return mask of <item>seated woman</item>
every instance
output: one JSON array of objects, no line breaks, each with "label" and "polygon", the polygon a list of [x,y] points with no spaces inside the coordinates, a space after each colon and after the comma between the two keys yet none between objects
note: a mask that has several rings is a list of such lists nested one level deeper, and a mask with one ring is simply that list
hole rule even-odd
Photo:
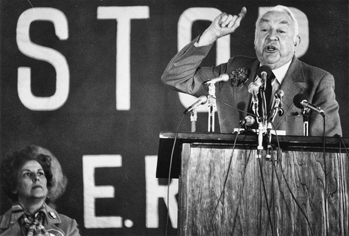
[{"label": "seated woman", "polygon": [[[7,211],[4,215],[0,216],[0,236],[31,236],[42,235],[49,236],[53,235],[68,236],[73,236],[80,235],[76,221],[64,215],[60,214],[50,206],[50,197],[49,193],[57,191],[51,188],[55,185],[52,171],[51,162],[52,158],[48,155],[44,154],[38,150],[38,146],[30,146],[11,154],[4,158],[0,169],[1,177],[1,187],[4,192],[10,199],[13,204],[11,209]],[[56,171],[58,168],[52,168]]]}]

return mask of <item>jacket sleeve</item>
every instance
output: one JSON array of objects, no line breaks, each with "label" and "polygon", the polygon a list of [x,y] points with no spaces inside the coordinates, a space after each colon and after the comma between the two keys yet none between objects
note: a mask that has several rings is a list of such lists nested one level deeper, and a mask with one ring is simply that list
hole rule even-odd
[{"label": "jacket sleeve", "polygon": [[325,116],[324,118],[319,114],[312,112],[310,118],[310,128],[309,135],[314,136],[323,136],[323,132],[325,127],[325,135],[327,136],[342,135],[341,123],[339,113],[339,106],[336,100],[335,91],[335,85],[334,78],[330,73],[326,73],[321,79],[315,91],[312,103],[317,106],[321,107],[324,110]]},{"label": "jacket sleeve", "polygon": [[198,96],[207,94],[206,89],[202,85],[202,83],[213,78],[218,77],[221,73],[222,69],[222,65],[215,67],[200,67],[200,65],[203,60],[207,55],[211,49],[212,45],[201,47],[195,47],[194,43],[198,40],[199,36],[187,45],[179,52],[174,56],[167,66],[160,80],[167,86],[176,91]]}]

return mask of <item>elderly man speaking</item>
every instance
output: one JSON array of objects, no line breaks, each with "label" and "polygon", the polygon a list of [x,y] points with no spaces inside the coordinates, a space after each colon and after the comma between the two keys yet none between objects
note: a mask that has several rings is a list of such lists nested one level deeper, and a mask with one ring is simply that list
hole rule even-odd
[{"label": "elderly man speaking", "polygon": [[[220,81],[214,84],[217,103],[217,109],[221,133],[229,133],[240,127],[240,120],[251,113],[256,118],[264,116],[260,113],[270,114],[281,90],[283,96],[282,107],[282,114],[273,116],[272,122],[275,129],[286,131],[286,135],[304,135],[304,120],[306,116],[308,124],[308,136],[325,136],[342,135],[339,113],[339,106],[336,100],[334,89],[335,84],[333,76],[328,72],[300,61],[295,55],[295,49],[301,42],[298,32],[298,22],[289,8],[280,5],[270,9],[257,20],[256,24],[254,46],[257,58],[242,56],[231,57],[226,63],[210,67],[200,67],[202,60],[206,57],[215,41],[221,37],[234,32],[239,26],[247,11],[244,6],[238,15],[231,15],[224,13],[219,14],[204,32],[181,50],[169,63],[162,76],[162,82],[174,90],[197,96],[207,95],[207,82],[224,74],[228,75],[229,81]],[[266,77],[271,78],[270,94],[267,99],[257,101],[258,89],[254,91],[253,86],[260,88],[266,81],[261,80],[260,69],[267,70]],[[262,111],[259,107],[261,103],[265,104]]]}]

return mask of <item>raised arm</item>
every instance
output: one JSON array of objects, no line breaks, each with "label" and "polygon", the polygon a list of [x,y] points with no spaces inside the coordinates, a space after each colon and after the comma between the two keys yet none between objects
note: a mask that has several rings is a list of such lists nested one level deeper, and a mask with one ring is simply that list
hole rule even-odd
[{"label": "raised arm", "polygon": [[224,12],[219,15],[213,20],[211,24],[203,33],[199,40],[195,46],[205,46],[209,45],[213,43],[218,39],[226,35],[233,33],[240,25],[241,20],[246,16],[247,10],[244,6],[238,15],[232,15],[224,13]]},{"label": "raised arm", "polygon": [[193,40],[190,44],[186,45],[183,49],[174,56],[167,66],[161,78],[163,83],[174,90],[198,96],[205,94],[205,92],[202,87],[202,83],[207,80],[217,77],[222,73],[225,73],[225,63],[219,66],[205,67],[200,67],[202,60],[206,57],[215,41],[219,38],[234,32],[239,26],[242,19],[245,15],[247,11],[244,6],[238,15],[229,15],[225,13],[221,13],[214,19],[209,27],[204,31],[202,35]]}]

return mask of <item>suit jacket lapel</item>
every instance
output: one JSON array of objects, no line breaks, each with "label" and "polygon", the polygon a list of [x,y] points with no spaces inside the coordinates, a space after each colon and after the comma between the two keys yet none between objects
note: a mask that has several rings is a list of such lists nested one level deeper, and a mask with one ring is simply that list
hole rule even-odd
[{"label": "suit jacket lapel", "polygon": [[304,83],[305,79],[302,68],[301,62],[294,56],[291,64],[280,87],[280,89],[284,91],[283,103],[284,115],[280,117],[281,116],[276,116],[274,121],[274,125],[276,129],[278,128],[281,122],[285,120],[287,116],[289,116],[293,106],[293,99],[296,94],[300,93],[303,89],[302,83]]},{"label": "suit jacket lapel", "polygon": [[245,92],[240,94],[242,95],[240,99],[246,101],[246,98],[249,98],[249,102],[246,111],[248,111],[251,105],[251,102],[252,96],[248,91],[248,90],[250,83],[254,82],[255,79],[257,74],[257,71],[259,67],[259,62],[260,61],[256,60],[250,64],[247,68],[251,69],[250,70],[249,78],[247,84],[246,82],[247,87],[248,88],[244,90]]}]

